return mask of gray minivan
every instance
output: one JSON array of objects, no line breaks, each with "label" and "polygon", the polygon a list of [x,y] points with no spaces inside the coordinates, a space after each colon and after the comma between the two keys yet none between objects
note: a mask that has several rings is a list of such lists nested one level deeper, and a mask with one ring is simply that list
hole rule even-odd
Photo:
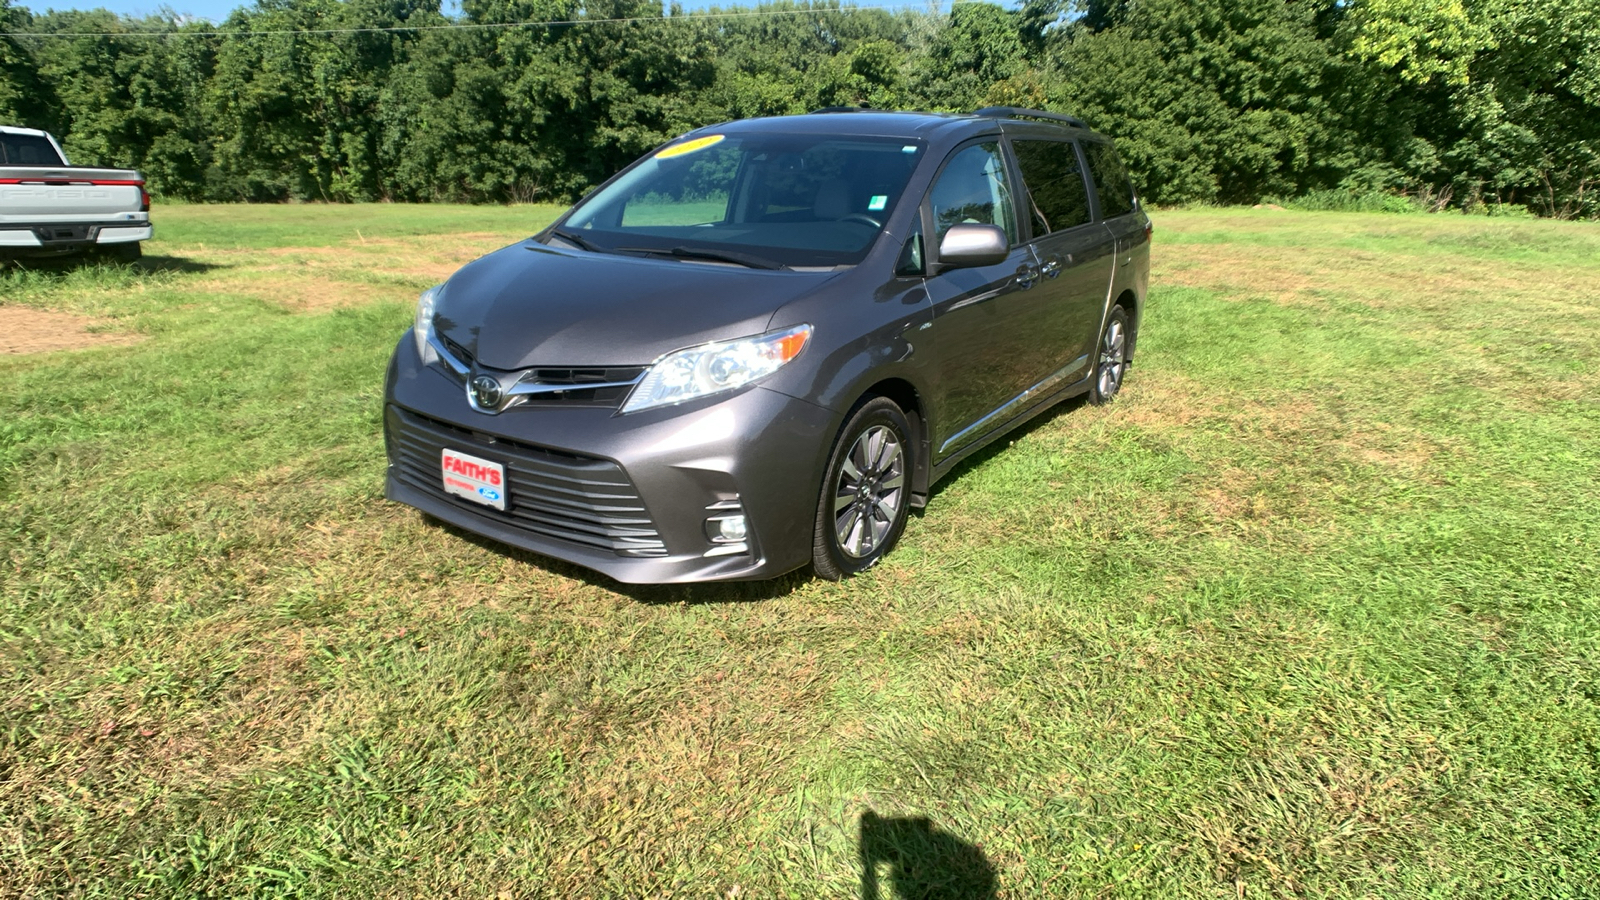
[{"label": "gray minivan", "polygon": [[808,115],[738,121],[699,129],[652,152],[599,187],[538,235],[476,260],[421,296],[414,325],[393,353],[385,389],[386,496],[471,532],[637,583],[769,578],[810,563],[820,577],[836,579],[868,569],[893,547],[910,513],[963,458],[1065,398],[1086,393],[1095,404],[1114,399],[1133,356],[1148,283],[1151,225],[1112,143],[1070,116],[993,106],[964,116],[833,108]]}]

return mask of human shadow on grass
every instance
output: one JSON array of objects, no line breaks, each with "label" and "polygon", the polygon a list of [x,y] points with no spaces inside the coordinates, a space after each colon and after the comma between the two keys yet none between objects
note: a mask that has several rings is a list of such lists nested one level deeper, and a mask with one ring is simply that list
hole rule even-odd
[{"label": "human shadow on grass", "polygon": [[766,601],[787,596],[811,578],[809,569],[802,569],[767,581],[649,585],[622,583],[599,572],[562,560],[512,546],[458,527],[424,513],[424,523],[443,529],[455,537],[500,555],[563,577],[583,582],[627,597],[641,603],[654,604],[681,603],[691,605]]},{"label": "human shadow on grass", "polygon": [[[858,845],[861,871],[861,900],[991,900],[996,897],[996,876],[992,865],[977,847],[936,827],[927,817],[884,817],[868,809],[860,816]],[[891,894],[884,894],[882,882],[886,882]]]}]

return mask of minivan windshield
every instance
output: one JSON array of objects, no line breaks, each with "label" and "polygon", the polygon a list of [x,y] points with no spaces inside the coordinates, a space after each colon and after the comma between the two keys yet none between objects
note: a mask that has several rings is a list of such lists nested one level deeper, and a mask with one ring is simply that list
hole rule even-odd
[{"label": "minivan windshield", "polygon": [[921,142],[898,139],[761,133],[748,135],[706,135],[679,142],[658,151],[575,209],[554,233],[587,250],[647,253],[689,260],[767,267],[828,267],[856,264],[863,259],[901,195],[923,149]]}]

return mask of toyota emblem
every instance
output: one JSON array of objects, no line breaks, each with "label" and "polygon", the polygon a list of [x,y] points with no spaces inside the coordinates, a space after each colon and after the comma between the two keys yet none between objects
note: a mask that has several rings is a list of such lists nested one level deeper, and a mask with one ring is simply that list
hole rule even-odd
[{"label": "toyota emblem", "polygon": [[497,411],[503,396],[503,392],[499,380],[487,375],[480,375],[471,380],[469,392],[474,405],[478,408],[485,411]]}]

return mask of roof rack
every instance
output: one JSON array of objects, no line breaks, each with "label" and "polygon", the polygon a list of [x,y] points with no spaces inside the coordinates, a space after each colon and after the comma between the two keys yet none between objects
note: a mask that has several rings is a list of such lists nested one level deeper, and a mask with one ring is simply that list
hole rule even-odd
[{"label": "roof rack", "polygon": [[821,114],[872,111],[865,103],[858,106],[850,105],[838,105],[825,107],[813,110],[811,114]]},{"label": "roof rack", "polygon": [[988,106],[973,111],[970,115],[979,116],[1014,118],[1030,118],[1062,122],[1075,127],[1084,128],[1088,127],[1081,119],[1067,115],[1023,108],[1003,106]]}]

